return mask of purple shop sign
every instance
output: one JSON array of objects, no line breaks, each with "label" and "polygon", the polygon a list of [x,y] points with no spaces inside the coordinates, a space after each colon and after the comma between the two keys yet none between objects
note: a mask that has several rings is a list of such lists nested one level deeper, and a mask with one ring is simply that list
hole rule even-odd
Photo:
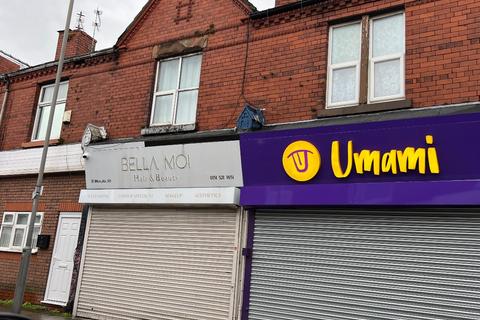
[{"label": "purple shop sign", "polygon": [[[343,125],[276,131],[269,131],[243,134],[240,138],[244,181],[240,204],[248,206],[331,205],[476,205],[480,203],[480,114],[462,114],[464,115],[445,116]],[[396,174],[391,170],[384,170],[389,158],[385,154],[405,154],[406,148],[410,148],[412,152],[418,150],[423,151],[423,175],[419,165],[422,161],[406,172],[400,172],[401,162],[395,162]],[[359,156],[363,150],[376,153],[379,167],[375,167],[375,162],[370,163],[369,171],[359,172],[354,159],[354,152]],[[314,169],[310,155],[318,149],[319,164]],[[307,147],[288,149],[296,141],[307,141]],[[298,175],[290,175],[283,159],[293,162],[291,171],[297,171]],[[310,175],[303,181],[298,181],[305,172],[310,170]],[[332,159],[332,148],[339,159]],[[352,149],[351,153],[347,152],[349,141]],[[350,172],[348,168],[349,157],[351,164]],[[341,173],[346,173],[344,178],[339,177]],[[333,164],[337,163],[336,172]],[[333,148],[335,141],[337,149]],[[375,175],[374,168],[378,169]]]}]

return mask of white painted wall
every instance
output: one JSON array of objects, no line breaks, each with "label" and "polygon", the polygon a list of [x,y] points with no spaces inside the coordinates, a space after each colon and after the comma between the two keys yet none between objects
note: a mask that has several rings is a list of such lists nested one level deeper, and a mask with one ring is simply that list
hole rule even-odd
[{"label": "white painted wall", "polygon": [[[38,173],[42,152],[42,148],[36,148],[34,149],[16,150],[0,152],[0,176],[6,176],[32,174]],[[49,148],[45,170],[46,173],[63,172],[84,171],[84,165],[82,157],[82,150],[80,144],[71,144],[67,145],[53,146]]]}]

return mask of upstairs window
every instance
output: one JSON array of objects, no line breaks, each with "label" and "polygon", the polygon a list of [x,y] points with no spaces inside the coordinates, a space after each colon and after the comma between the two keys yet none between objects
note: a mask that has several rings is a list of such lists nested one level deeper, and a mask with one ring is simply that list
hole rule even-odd
[{"label": "upstairs window", "polygon": [[372,19],[370,26],[370,48],[369,52],[370,58],[370,69],[369,73],[370,77],[370,91],[369,98],[371,102],[395,99],[404,97],[404,72],[405,38],[404,15],[401,13]]},{"label": "upstairs window", "polygon": [[331,27],[330,34],[329,78],[329,106],[333,107],[340,106],[354,105],[358,104],[359,98],[360,66],[361,61],[361,22]]},{"label": "upstairs window", "polygon": [[[29,222],[30,213],[24,212],[6,212],[4,214],[2,224],[0,230],[0,250],[13,250],[20,251],[26,244],[26,240]],[[43,217],[43,213],[37,213],[33,233],[33,244],[32,248],[36,247],[38,235],[40,234]]]},{"label": "upstairs window", "polygon": [[403,12],[374,17],[365,16],[359,21],[330,27],[329,44],[328,73],[327,90],[327,108],[355,106],[355,105],[399,100],[405,98],[404,87],[405,77],[404,73],[405,39],[405,31],[404,16]]},{"label": "upstairs window", "polygon": [[[54,85],[44,85],[41,89],[32,137],[32,141],[40,141],[45,139],[48,123],[49,116],[51,111],[51,106],[54,88]],[[52,129],[50,139],[58,139],[60,136],[62,125],[63,117],[65,110],[66,101],[68,89],[68,82],[60,83],[56,106],[52,125]]]},{"label": "upstairs window", "polygon": [[196,114],[200,76],[202,55],[200,54],[195,54],[163,60],[159,62],[157,68],[155,91],[153,99],[153,103],[151,119],[151,125],[175,125],[194,124],[196,120]]}]

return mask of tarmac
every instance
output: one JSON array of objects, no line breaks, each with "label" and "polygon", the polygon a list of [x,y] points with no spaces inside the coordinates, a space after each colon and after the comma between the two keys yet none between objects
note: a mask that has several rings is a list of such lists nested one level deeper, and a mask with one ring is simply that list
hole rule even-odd
[{"label": "tarmac", "polygon": [[[61,320],[72,319],[69,317],[57,316],[48,314],[43,312],[34,312],[23,310],[22,309],[21,315],[29,318],[32,320]],[[1,306],[0,304],[0,313],[11,312],[10,307]],[[0,320],[2,319],[1,317]]]}]

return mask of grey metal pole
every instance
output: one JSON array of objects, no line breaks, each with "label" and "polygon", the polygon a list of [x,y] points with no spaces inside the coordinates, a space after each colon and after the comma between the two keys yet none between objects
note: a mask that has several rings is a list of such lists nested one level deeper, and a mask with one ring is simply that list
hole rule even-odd
[{"label": "grey metal pole", "polygon": [[12,311],[18,314],[21,312],[21,308],[23,301],[32,249],[32,242],[34,225],[40,198],[43,188],[43,179],[51,133],[52,126],[59,89],[64,60],[65,50],[67,42],[74,0],[70,0],[61,49],[56,76],[55,84],[45,138],[39,172],[35,189],[32,195],[32,211],[30,216],[25,247],[23,248],[22,253],[20,268],[17,278],[14,300]]}]

